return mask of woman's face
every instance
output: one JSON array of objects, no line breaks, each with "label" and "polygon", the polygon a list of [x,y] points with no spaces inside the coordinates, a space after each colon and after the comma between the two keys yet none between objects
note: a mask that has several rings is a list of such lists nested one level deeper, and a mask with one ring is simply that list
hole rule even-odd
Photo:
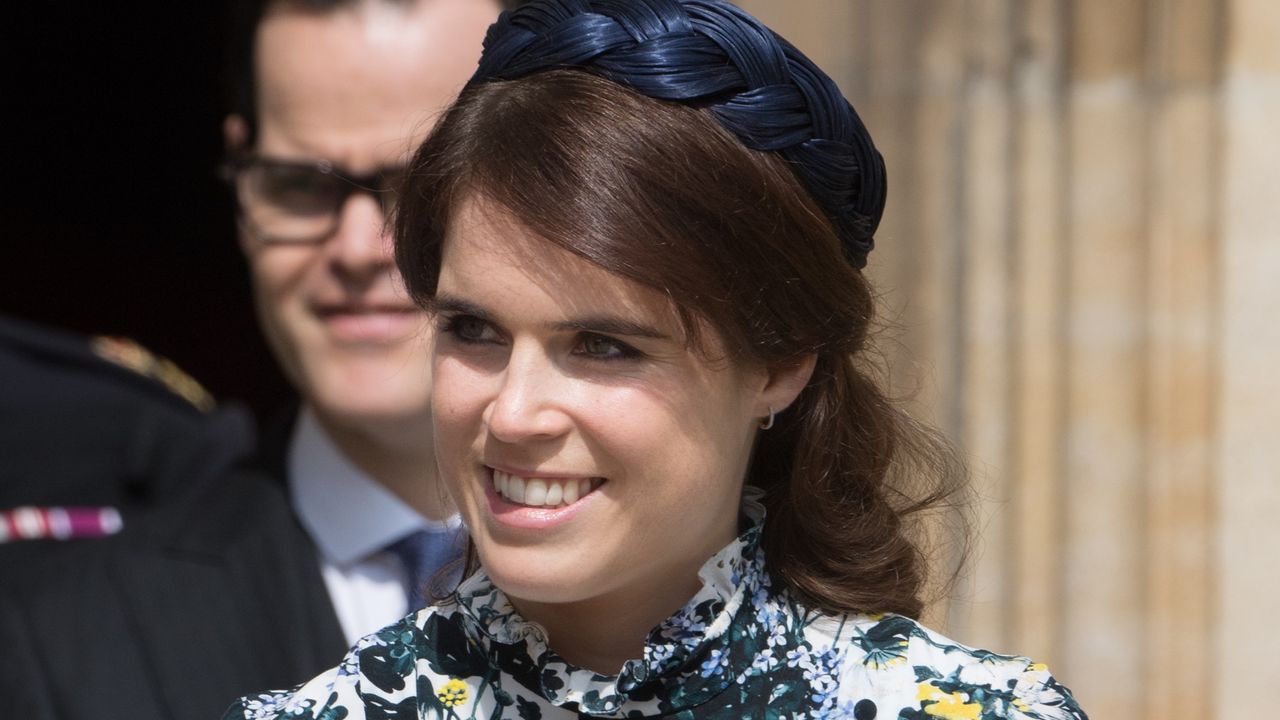
[{"label": "woman's face", "polygon": [[[445,242],[438,287],[433,409],[439,464],[491,579],[513,599],[564,605],[616,597],[631,602],[683,603],[696,587],[696,569],[736,535],[740,491],[756,429],[772,401],[769,374],[728,361],[710,363],[688,347],[680,323],[664,295],[610,273],[535,236],[490,204],[466,202],[458,209]],[[711,339],[713,358],[721,347]]]}]

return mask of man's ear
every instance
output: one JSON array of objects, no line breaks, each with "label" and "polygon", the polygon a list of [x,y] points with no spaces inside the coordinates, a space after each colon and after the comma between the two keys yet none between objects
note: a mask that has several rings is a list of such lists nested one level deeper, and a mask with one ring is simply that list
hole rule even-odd
[{"label": "man's ear", "polygon": [[[232,113],[226,116],[222,122],[223,129],[224,149],[229,153],[236,152],[246,147],[248,136],[248,126],[244,119],[241,115]],[[238,228],[239,243],[242,251],[249,258],[252,249],[247,234],[242,228]]]},{"label": "man's ear", "polygon": [[789,406],[806,386],[811,378],[816,364],[816,354],[806,354],[790,363],[773,368],[769,371],[766,383],[760,395],[760,406],[758,414],[761,418],[767,418],[772,413],[780,412]]},{"label": "man's ear", "polygon": [[226,116],[222,124],[224,144],[224,149],[229,152],[235,151],[244,148],[248,140],[248,124],[241,115],[233,113]]}]

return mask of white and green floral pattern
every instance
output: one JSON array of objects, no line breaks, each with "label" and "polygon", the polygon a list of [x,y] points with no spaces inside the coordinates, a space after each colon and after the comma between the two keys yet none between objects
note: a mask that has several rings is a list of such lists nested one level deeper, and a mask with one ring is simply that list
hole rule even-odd
[{"label": "white and green floral pattern", "polygon": [[227,713],[224,720],[312,720],[489,719],[550,720],[560,718],[698,718],[972,720],[1007,718],[1023,720],[1087,720],[1070,693],[1044,667],[1022,658],[963,647],[901,616],[831,616],[807,609],[770,583],[759,545],[763,509],[749,499],[743,503],[750,529],[702,566],[703,587],[683,609],[650,632],[643,657],[627,662],[618,676],[605,676],[569,665],[548,647],[541,627],[520,617],[506,597],[482,571],[466,581],[448,604],[430,607],[360,641],[338,667],[293,690],[241,698]]}]

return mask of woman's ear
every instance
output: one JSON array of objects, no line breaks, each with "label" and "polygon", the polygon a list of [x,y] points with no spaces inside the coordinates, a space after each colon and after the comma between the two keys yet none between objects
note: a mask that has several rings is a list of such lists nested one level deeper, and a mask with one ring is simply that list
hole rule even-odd
[{"label": "woman's ear", "polygon": [[758,414],[761,418],[766,418],[785,409],[793,402],[808,383],[815,369],[816,361],[816,354],[806,354],[789,363],[773,368],[769,371],[766,383],[760,395],[761,407]]}]

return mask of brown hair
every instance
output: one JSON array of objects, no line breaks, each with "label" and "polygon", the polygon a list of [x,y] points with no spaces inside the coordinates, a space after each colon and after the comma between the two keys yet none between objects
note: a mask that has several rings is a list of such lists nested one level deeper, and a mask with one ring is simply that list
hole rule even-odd
[{"label": "brown hair", "polygon": [[475,194],[508,210],[533,233],[613,273],[665,293],[671,299],[695,347],[701,322],[718,332],[731,359],[779,368],[814,353],[817,370],[800,396],[759,439],[747,481],[765,489],[766,521],[762,541],[771,574],[811,606],[833,612],[894,612],[914,617],[920,613],[926,558],[906,525],[907,518],[950,497],[963,486],[964,472],[953,451],[932,432],[914,423],[888,400],[866,368],[875,302],[865,277],[845,261],[833,228],[781,156],[748,149],[704,111],[649,98],[578,70],[554,70],[518,79],[469,87],[444,116],[413,158],[395,225],[397,263],[412,295],[428,307],[435,293],[447,224],[462,200]]}]

